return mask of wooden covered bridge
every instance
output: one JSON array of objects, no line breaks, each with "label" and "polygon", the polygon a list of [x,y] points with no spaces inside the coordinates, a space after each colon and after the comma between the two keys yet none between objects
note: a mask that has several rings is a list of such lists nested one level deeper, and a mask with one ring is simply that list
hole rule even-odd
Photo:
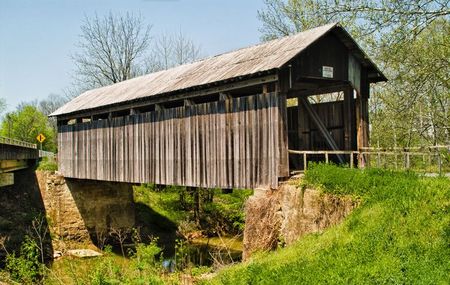
[{"label": "wooden covered bridge", "polygon": [[[343,28],[337,24],[329,24],[297,34],[202,60],[85,92],[53,113],[58,122],[59,169],[64,176],[72,178],[135,183],[149,182],[157,184],[212,188],[236,188],[277,187],[279,179],[289,177],[290,170],[303,168],[301,160],[289,155],[288,150],[354,150],[368,146],[369,131],[368,122],[368,103],[370,83],[385,81],[385,77]],[[337,156],[333,159],[344,162],[349,158]],[[327,94],[319,97],[314,95]]]}]

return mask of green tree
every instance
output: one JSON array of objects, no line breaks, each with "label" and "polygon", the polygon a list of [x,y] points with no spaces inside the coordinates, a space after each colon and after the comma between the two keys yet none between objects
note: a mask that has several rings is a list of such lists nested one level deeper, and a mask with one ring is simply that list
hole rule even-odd
[{"label": "green tree", "polygon": [[258,16],[262,23],[262,39],[265,40],[287,35],[330,22],[341,22],[382,69],[390,80],[385,84],[378,84],[372,90],[370,104],[372,132],[371,145],[396,146],[406,146],[430,144],[449,144],[450,121],[449,116],[449,55],[450,51],[449,32],[450,0],[383,0],[379,1],[369,0],[265,0],[266,8],[258,12]]},{"label": "green tree", "polygon": [[52,127],[47,117],[34,106],[26,105],[13,112],[7,113],[1,125],[0,131],[1,135],[32,143],[38,143],[36,139],[38,134],[42,133],[46,138],[42,145],[44,150],[52,151],[56,151],[55,135],[55,131]]},{"label": "green tree", "polygon": [[374,92],[371,109],[373,130],[372,135],[372,142],[387,146],[394,144],[402,146],[438,144],[450,144],[450,64],[449,60],[450,56],[450,22],[444,18],[432,23],[419,34],[414,41],[410,40],[407,44],[396,44],[380,51],[382,57],[389,65],[387,70],[391,81],[381,89]]}]

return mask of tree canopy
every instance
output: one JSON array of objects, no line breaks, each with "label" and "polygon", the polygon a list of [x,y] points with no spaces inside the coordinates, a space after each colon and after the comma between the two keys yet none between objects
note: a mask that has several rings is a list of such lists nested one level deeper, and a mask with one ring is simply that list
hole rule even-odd
[{"label": "tree canopy", "polygon": [[42,145],[44,150],[52,151],[56,151],[55,136],[55,130],[51,125],[47,117],[34,106],[30,105],[26,105],[13,112],[7,113],[1,124],[0,134],[3,136],[13,138],[32,143],[38,143],[36,138],[41,132],[46,138]]},{"label": "tree canopy", "polygon": [[340,22],[356,39],[386,74],[389,80],[386,84],[379,84],[373,88],[370,101],[371,121],[371,144],[386,146],[406,146],[450,143],[450,95],[449,82],[450,66],[449,62],[450,54],[449,30],[450,0],[413,0],[409,1],[397,0],[304,0],[265,0],[265,8],[257,13],[262,23],[261,31],[263,41],[295,33],[313,27],[332,22]]}]

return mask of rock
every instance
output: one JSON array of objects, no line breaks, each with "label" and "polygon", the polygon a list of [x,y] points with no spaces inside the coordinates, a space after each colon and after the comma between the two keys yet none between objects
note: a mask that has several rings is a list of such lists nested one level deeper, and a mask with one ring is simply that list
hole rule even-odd
[{"label": "rock", "polygon": [[54,250],[53,257],[54,259],[58,259],[58,258],[62,257],[63,253],[60,251],[56,250],[55,252]]},{"label": "rock", "polygon": [[67,255],[76,257],[81,258],[86,258],[102,256],[103,254],[100,253],[90,249],[76,249],[74,250],[69,250],[67,251]]},{"label": "rock", "polygon": [[243,260],[247,259],[253,252],[261,250],[269,250],[274,249],[280,245],[288,245],[293,243],[305,234],[320,232],[329,227],[339,223],[357,206],[357,202],[348,197],[337,196],[329,194],[322,194],[316,190],[312,189],[300,189],[293,185],[287,183],[282,185],[276,190],[269,190],[261,191],[250,197],[246,203],[245,214],[246,218],[244,234],[244,245]]}]

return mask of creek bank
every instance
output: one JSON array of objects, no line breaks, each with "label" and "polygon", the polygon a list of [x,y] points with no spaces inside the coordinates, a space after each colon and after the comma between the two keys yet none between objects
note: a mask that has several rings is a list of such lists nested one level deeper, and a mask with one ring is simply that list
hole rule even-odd
[{"label": "creek bank", "polygon": [[328,194],[323,194],[316,190],[307,188],[305,189],[298,188],[299,181],[289,181],[289,183],[283,183],[277,190],[265,190],[261,189],[255,190],[255,194],[247,200],[245,208],[245,225],[243,247],[243,260],[248,259],[253,252],[260,251],[271,250],[275,249],[279,246],[290,245],[303,236],[307,234],[321,232],[325,229],[341,222],[357,206],[357,202],[348,197],[339,196]]}]

